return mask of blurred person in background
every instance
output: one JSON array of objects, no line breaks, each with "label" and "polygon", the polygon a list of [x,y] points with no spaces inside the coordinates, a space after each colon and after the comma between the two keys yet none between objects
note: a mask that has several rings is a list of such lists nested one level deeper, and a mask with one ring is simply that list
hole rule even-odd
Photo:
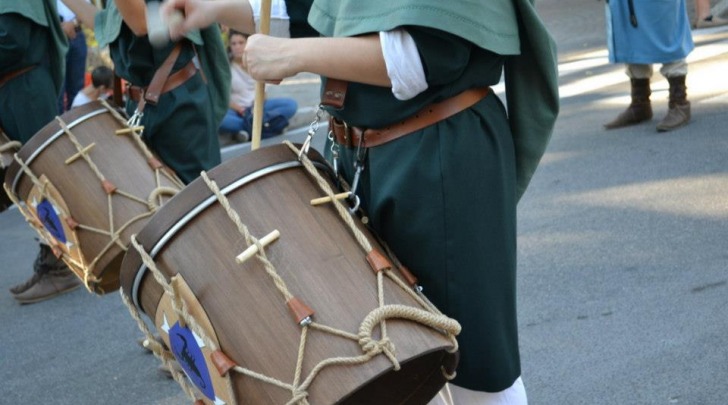
[{"label": "blurred person in background", "polygon": [[603,126],[608,130],[639,124],[652,119],[653,113],[650,99],[653,64],[661,64],[660,73],[668,80],[669,86],[668,114],[655,126],[658,132],[666,132],[686,125],[691,119],[691,106],[687,98],[686,78],[688,71],[687,56],[694,48],[685,0],[644,0],[640,1],[626,0],[609,0],[606,6],[607,37],[610,63],[624,63],[631,87],[631,104],[613,120]]},{"label": "blurred person in background", "polygon": [[61,93],[58,100],[58,112],[61,114],[70,108],[77,93],[84,87],[87,57],[88,50],[85,36],[80,21],[72,10],[67,7],[61,0],[56,0],[61,26],[69,41],[69,48],[66,57],[66,73]]},{"label": "blurred person in background", "polygon": [[[58,17],[55,0],[25,0],[21,1],[0,1],[0,126],[10,139],[25,143],[56,116],[58,111],[57,101],[63,81],[68,41]],[[9,289],[16,301],[22,304],[29,304],[43,301],[73,290],[81,286],[80,280],[53,252],[47,244],[41,242],[39,252],[33,265],[33,275],[26,281]]]},{"label": "blurred person in background", "polygon": [[728,19],[722,18],[720,16],[714,15],[712,13],[710,0],[694,0],[695,10],[695,20],[693,27],[697,29],[724,25],[728,24]]},{"label": "blurred person in background", "polygon": [[107,99],[109,91],[113,90],[113,72],[108,66],[97,66],[91,73],[91,82],[80,91],[75,97],[71,106],[73,108],[100,99]]},{"label": "blurred person in background", "polygon": [[[256,82],[248,73],[243,66],[243,55],[248,35],[231,29],[228,34],[230,54],[231,86],[230,106],[220,125],[220,132],[222,136],[230,136],[234,141],[245,142],[249,140],[252,133],[252,116]],[[295,99],[284,97],[268,98],[264,100],[262,127],[262,139],[282,134],[291,119],[296,113],[298,107]]]},{"label": "blurred person in background", "polygon": [[[147,27],[147,16],[148,4],[154,1],[140,0],[109,1],[104,9],[100,10],[83,0],[62,0],[65,4],[77,14],[87,26],[92,27],[100,47],[108,46],[115,74],[129,83],[126,111],[136,125],[144,126],[143,140],[186,184],[198,177],[201,171],[211,169],[221,162],[220,146],[217,134],[218,126],[228,107],[230,78],[227,56],[221,37],[219,26],[215,25],[191,32],[186,37],[174,42],[168,42],[152,45],[149,34],[155,27]],[[149,91],[154,77],[159,77],[160,88]],[[169,65],[169,71],[162,68]]]}]

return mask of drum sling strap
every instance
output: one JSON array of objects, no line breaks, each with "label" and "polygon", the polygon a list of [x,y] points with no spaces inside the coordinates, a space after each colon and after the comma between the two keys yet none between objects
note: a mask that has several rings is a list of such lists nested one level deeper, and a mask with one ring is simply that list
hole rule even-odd
[{"label": "drum sling strap", "polygon": [[[134,116],[130,121],[130,125],[134,126],[141,117],[143,113],[145,105],[148,103],[153,105],[157,104],[161,95],[178,87],[196,74],[200,70],[197,54],[192,58],[189,63],[175,73],[171,74],[172,69],[181,51],[182,43],[178,42],[163,63],[156,71],[148,87],[143,87],[131,85],[128,89],[130,98],[138,103]],[[206,83],[206,80],[203,73],[203,79]]]}]

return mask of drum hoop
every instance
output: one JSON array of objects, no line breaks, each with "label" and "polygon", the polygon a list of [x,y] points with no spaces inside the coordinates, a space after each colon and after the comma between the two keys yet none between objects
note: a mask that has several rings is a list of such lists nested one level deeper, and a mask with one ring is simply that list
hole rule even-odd
[{"label": "drum hoop", "polygon": [[[42,152],[59,137],[65,133],[65,129],[61,128],[46,140],[24,161],[25,165],[29,166],[38,156]],[[110,112],[106,109],[99,109],[86,114],[74,120],[66,125],[69,130],[79,124],[95,116]],[[15,194],[19,182],[24,173],[22,169],[18,171],[12,184],[11,191]]]},{"label": "drum hoop", "polygon": [[[203,211],[218,201],[217,196],[213,194],[191,209],[171,227],[160,238],[154,245],[148,255],[153,259],[162,250],[169,240],[173,238],[183,227]],[[266,167],[244,176],[221,189],[221,194],[226,195],[239,188],[267,175],[277,172],[289,169],[304,166],[299,160],[284,162]],[[148,269],[146,265],[142,263],[137,271],[131,288],[130,295],[135,306],[141,309],[138,297],[138,292],[143,278]],[[328,167],[324,164],[319,162],[314,162],[315,166],[325,169]]]}]

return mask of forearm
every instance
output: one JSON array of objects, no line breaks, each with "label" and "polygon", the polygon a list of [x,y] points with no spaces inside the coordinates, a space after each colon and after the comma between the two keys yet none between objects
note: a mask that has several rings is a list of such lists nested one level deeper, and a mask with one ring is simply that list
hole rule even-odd
[{"label": "forearm", "polygon": [[85,0],[61,0],[68,8],[72,10],[78,20],[87,27],[93,29],[95,16],[98,10],[96,7]]},{"label": "forearm", "polygon": [[348,81],[356,82],[385,87],[391,87],[391,82],[388,76],[378,35],[370,35],[362,37],[336,38],[304,38],[292,40],[292,44],[301,64],[299,71],[311,72],[327,77]]},{"label": "forearm", "polygon": [[209,11],[215,15],[214,20],[233,29],[244,33],[251,34],[255,33],[255,26],[251,4],[246,0],[219,0],[208,3]]},{"label": "forearm", "polygon": [[251,36],[247,43],[244,58],[248,71],[257,81],[274,81],[289,77],[301,72],[309,72],[332,78],[386,87],[391,87],[391,82],[388,76],[378,35],[374,34],[360,37],[334,38],[310,38],[288,39],[257,35]]},{"label": "forearm", "polygon": [[126,24],[136,36],[142,36],[147,35],[148,32],[146,22],[146,5],[144,0],[115,0],[116,5],[123,19]]}]

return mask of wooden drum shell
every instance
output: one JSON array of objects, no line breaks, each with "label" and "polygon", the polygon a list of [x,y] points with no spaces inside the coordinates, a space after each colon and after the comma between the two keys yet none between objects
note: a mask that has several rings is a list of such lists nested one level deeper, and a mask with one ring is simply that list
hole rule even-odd
[{"label": "wooden drum shell", "polygon": [[[98,280],[86,286],[93,292],[101,294],[119,289],[118,272],[131,236],[141,230],[157,208],[151,208],[145,203],[156,188],[162,187],[177,191],[185,186],[168,168],[152,168],[158,161],[155,157],[152,163],[139,143],[140,139],[130,139],[136,134],[116,135],[117,130],[128,129],[121,116],[104,103],[95,101],[68,111],[59,117],[82,146],[94,144],[87,154],[103,176],[119,190],[111,196],[111,209],[109,199],[101,181],[91,166],[80,157],[67,164],[67,160],[79,152],[77,147],[63,129],[58,120],[51,121],[35,135],[18,151],[18,155],[36,177],[44,176],[58,190],[74,221],[89,227],[111,232],[112,216],[115,230],[118,234],[118,242],[110,246],[111,237],[82,229],[76,229],[75,234],[78,239],[78,246],[88,267],[82,269],[72,265],[64,258],[74,272],[83,279],[83,271],[88,271]],[[25,173],[18,162],[13,162],[7,170],[5,183],[20,200],[26,201],[34,186],[32,179]],[[158,205],[169,199],[169,194],[154,199]],[[136,197],[141,201],[131,200],[121,195],[121,191]]]},{"label": "wooden drum shell", "polygon": [[[19,149],[11,145],[11,140],[0,130],[0,179],[4,178],[7,169],[14,160],[13,156],[17,151]],[[8,207],[12,205],[12,201],[5,192],[4,188],[0,188],[0,212],[4,211]]]},{"label": "wooden drum shell", "polygon": [[[280,238],[266,247],[265,253],[292,293],[315,311],[314,321],[356,334],[364,317],[378,306],[376,276],[365,260],[365,254],[332,205],[311,206],[309,201],[323,195],[310,175],[299,165],[295,155],[285,144],[258,150],[226,162],[210,171],[208,175],[226,194],[228,200],[252,235],[261,238],[275,229],[280,231]],[[163,207],[138,235],[139,242],[153,257],[156,265],[167,279],[177,274],[183,276],[205,311],[219,339],[220,349],[236,363],[246,368],[288,382],[293,378],[302,329],[292,318],[281,295],[256,256],[240,265],[235,259],[248,245],[226,213],[202,179],[197,179]],[[308,390],[310,404],[426,404],[446,382],[441,368],[453,369],[457,354],[448,353],[453,343],[439,331],[409,321],[387,320],[387,334],[396,346],[396,356],[403,366],[400,371],[392,372],[392,363],[382,354],[364,364],[355,366],[334,366],[323,369]],[[121,273],[122,291],[148,316],[154,320],[163,291],[143,264],[139,253],[130,249],[123,262]],[[313,330],[308,335],[303,372],[304,376],[321,360],[332,357],[361,355],[361,347],[355,342]],[[238,404],[283,404],[290,400],[290,392],[235,373],[232,384]],[[385,303],[420,307],[414,299],[385,277]],[[358,221],[358,226],[377,250],[384,251]],[[311,159],[324,167],[323,157],[312,151]],[[267,173],[269,169],[281,165],[290,167]]]}]

